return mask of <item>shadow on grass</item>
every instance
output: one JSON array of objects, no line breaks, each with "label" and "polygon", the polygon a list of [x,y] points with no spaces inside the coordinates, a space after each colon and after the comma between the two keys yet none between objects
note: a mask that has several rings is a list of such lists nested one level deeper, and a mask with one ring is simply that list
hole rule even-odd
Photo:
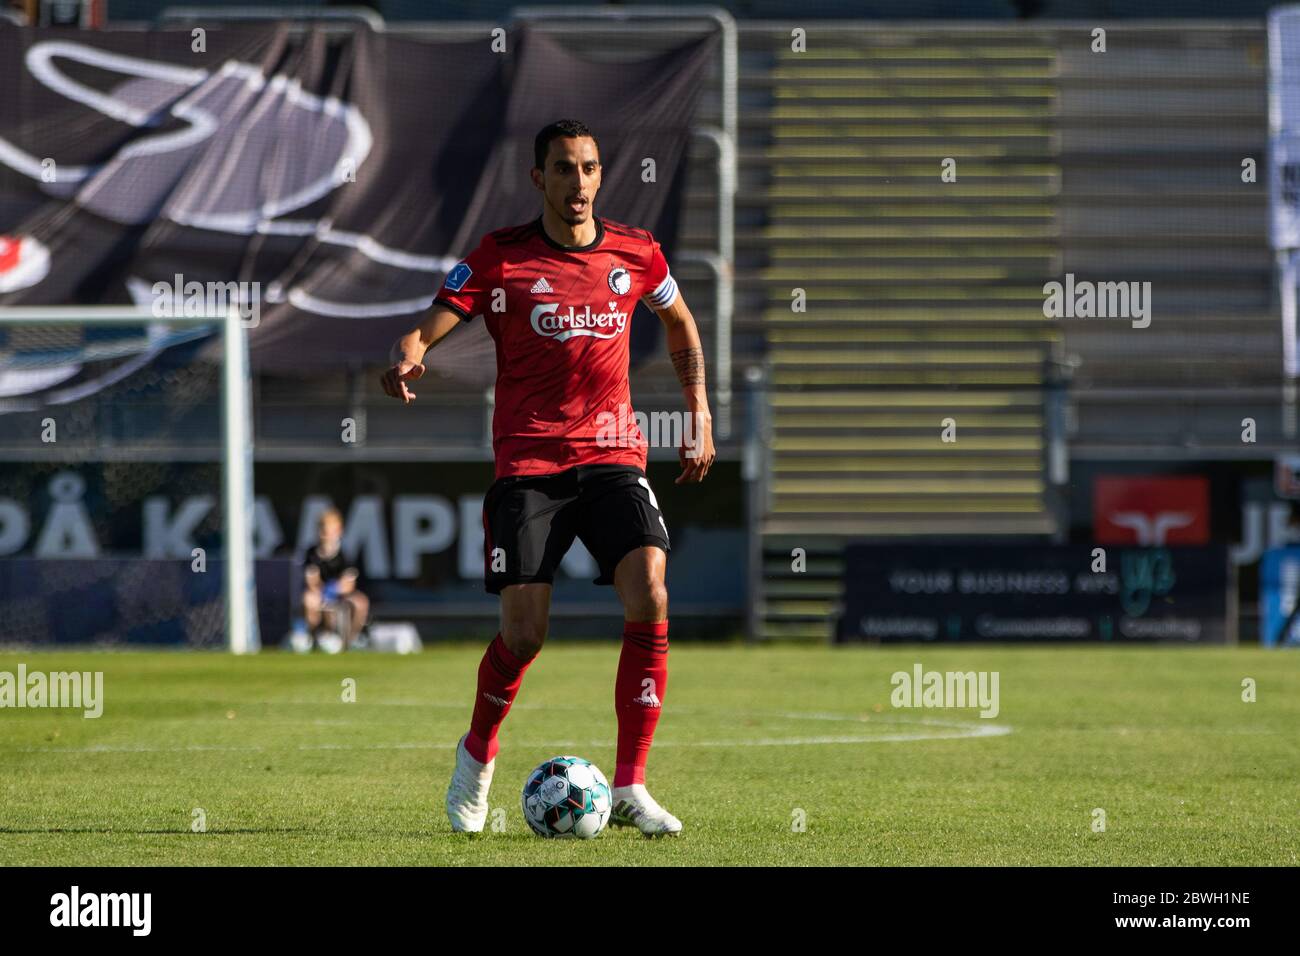
[{"label": "shadow on grass", "polygon": [[[227,835],[301,834],[336,838],[341,835],[335,831],[304,827],[280,828],[275,827],[255,828],[222,828],[196,833],[188,829],[148,829],[93,827],[74,828],[70,827],[32,828],[27,829],[0,827],[0,835],[106,834],[131,835],[178,835],[210,837]],[[422,837],[432,835],[428,832],[352,831],[356,836],[381,836]]]}]

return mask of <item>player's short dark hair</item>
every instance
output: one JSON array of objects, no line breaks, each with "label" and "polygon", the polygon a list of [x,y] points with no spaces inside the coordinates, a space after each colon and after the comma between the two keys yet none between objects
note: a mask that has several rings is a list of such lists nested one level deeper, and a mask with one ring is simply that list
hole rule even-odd
[{"label": "player's short dark hair", "polygon": [[563,119],[547,125],[536,135],[534,148],[535,158],[535,168],[544,170],[550,142],[554,139],[562,136],[569,137],[592,137],[599,152],[599,143],[586,125],[577,120]]}]

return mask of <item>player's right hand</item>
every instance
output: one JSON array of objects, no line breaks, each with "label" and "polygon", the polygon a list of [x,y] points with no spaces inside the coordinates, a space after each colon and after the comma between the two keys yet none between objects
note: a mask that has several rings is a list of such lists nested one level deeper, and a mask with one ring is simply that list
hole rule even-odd
[{"label": "player's right hand", "polygon": [[419,363],[407,361],[402,361],[388,369],[381,378],[381,384],[385,393],[391,397],[403,400],[404,404],[408,404],[417,397],[407,386],[406,382],[418,379],[424,374],[425,366]]}]

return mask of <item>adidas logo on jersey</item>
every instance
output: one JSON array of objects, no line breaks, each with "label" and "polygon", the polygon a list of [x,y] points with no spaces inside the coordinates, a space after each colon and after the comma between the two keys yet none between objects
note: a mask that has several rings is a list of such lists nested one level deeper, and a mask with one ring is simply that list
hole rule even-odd
[{"label": "adidas logo on jersey", "polygon": [[554,293],[555,291],[548,282],[545,277],[540,277],[534,284],[529,291],[534,294]]}]

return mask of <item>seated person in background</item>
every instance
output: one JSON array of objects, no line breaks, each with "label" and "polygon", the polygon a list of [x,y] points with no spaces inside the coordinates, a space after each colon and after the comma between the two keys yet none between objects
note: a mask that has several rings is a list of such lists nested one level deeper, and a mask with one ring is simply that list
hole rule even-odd
[{"label": "seated person in background", "polygon": [[[302,601],[302,610],[311,634],[315,636],[324,625],[342,636],[344,649],[351,647],[367,619],[369,604],[367,597],[356,588],[358,569],[349,566],[341,551],[343,528],[342,516],[338,510],[331,508],[320,516],[318,527],[319,542],[307,551],[304,560],[305,589]],[[336,610],[344,603],[352,613],[343,615],[348,620],[342,621]]]}]

